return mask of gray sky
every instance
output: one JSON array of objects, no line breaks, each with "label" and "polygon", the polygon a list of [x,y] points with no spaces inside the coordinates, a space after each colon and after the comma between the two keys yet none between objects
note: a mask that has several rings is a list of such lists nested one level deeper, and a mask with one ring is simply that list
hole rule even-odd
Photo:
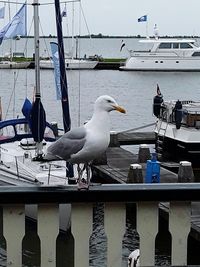
[{"label": "gray sky", "polygon": [[[169,1],[159,0],[120,0],[82,0],[81,2],[90,33],[96,34],[101,33],[107,35],[146,35],[146,22],[137,23],[137,19],[142,16],[148,14],[148,31],[149,35],[153,35],[153,28],[155,23],[158,25],[159,35],[200,35],[200,0],[192,0],[188,1],[184,0],[173,0]],[[45,35],[56,33],[55,27],[54,8],[53,6],[40,6],[40,14],[42,29]],[[82,16],[81,25],[81,30],[79,30],[78,22],[79,14],[78,8],[79,4],[75,3],[75,34],[87,34],[88,32]],[[72,15],[72,4],[67,3],[67,10],[68,16],[63,21],[64,34],[67,34],[67,25],[71,25]],[[28,19],[32,16],[32,8],[28,7]],[[54,0],[40,0],[41,3],[52,2]],[[12,15],[17,8],[12,6]],[[4,22],[1,19],[0,24],[2,28]],[[61,4],[61,9],[64,9],[64,4]],[[69,26],[69,33],[71,33],[71,26]],[[30,29],[30,18],[29,20],[28,26]],[[0,3],[0,7],[2,7],[4,3]],[[21,0],[15,0],[19,2],[24,2]],[[27,1],[30,3],[33,1],[29,0]]]}]

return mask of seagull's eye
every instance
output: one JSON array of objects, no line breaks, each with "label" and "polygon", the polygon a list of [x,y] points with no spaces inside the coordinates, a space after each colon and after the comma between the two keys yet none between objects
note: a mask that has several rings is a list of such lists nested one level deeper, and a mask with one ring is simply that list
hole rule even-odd
[{"label": "seagull's eye", "polygon": [[108,103],[112,103],[112,101],[111,100],[107,100]]}]

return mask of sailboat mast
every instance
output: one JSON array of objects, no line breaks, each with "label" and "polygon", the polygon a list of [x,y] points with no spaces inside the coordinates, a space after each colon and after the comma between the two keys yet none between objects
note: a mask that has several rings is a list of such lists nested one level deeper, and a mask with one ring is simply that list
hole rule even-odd
[{"label": "sailboat mast", "polygon": [[66,71],[65,66],[64,47],[63,40],[62,25],[62,21],[60,9],[60,4],[59,0],[55,0],[55,6],[56,20],[57,34],[58,44],[58,48],[60,67],[60,75],[61,93],[61,97],[63,116],[63,120],[64,130],[65,132],[69,131],[71,127],[71,123],[69,107],[68,93],[68,89]]},{"label": "sailboat mast", "polygon": [[40,97],[40,73],[39,56],[39,16],[38,7],[39,5],[38,0],[34,0],[33,2],[34,10],[34,34],[35,38],[34,42],[35,52],[35,86],[36,87],[35,90],[36,97]]},{"label": "sailboat mast", "polygon": [[[11,14],[10,5],[10,1],[8,1],[8,13],[9,23],[11,20]],[[10,39],[10,52],[9,50],[10,54],[10,61],[12,61],[12,39]]]},{"label": "sailboat mast", "polygon": [[35,49],[35,100],[34,100],[30,114],[30,125],[34,141],[36,142],[36,155],[35,160],[41,159],[43,154],[43,144],[42,142],[44,138],[44,134],[46,126],[46,115],[41,101],[40,86],[40,76],[39,55],[39,14],[38,9],[39,5],[38,0],[33,0],[34,14],[34,27]]},{"label": "sailboat mast", "polygon": [[[60,4],[59,0],[55,0],[55,4],[56,22],[57,32],[58,46],[60,74],[61,95],[62,110],[63,114],[63,119],[64,131],[66,132],[70,130],[71,126],[70,112],[69,107],[68,92],[67,79],[65,66],[64,47],[63,40],[62,25],[62,21],[60,9]],[[74,177],[73,166],[72,164],[67,162],[66,164],[67,170],[66,175],[69,179],[70,178]],[[70,183],[70,179],[68,182]]]}]

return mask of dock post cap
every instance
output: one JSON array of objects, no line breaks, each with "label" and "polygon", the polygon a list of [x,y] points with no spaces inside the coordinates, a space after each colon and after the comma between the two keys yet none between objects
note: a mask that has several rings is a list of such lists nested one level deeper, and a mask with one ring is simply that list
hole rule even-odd
[{"label": "dock post cap", "polygon": [[149,146],[146,144],[140,144],[140,148],[147,148]]},{"label": "dock post cap", "polygon": [[133,169],[142,169],[142,166],[139,164],[135,164],[137,163],[133,164],[130,164],[130,168]]},{"label": "dock post cap", "polygon": [[180,161],[180,165],[185,166],[191,166],[192,165],[191,162],[187,161]]},{"label": "dock post cap", "polygon": [[111,132],[110,130],[110,134],[113,134],[111,135],[116,134],[117,134],[117,131],[112,130]]}]

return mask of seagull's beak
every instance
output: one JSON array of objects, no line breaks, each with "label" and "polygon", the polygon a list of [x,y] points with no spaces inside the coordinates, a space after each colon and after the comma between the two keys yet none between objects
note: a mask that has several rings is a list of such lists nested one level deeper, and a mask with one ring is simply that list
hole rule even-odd
[{"label": "seagull's beak", "polygon": [[122,107],[113,105],[114,109],[122,113],[126,113],[126,110]]}]

